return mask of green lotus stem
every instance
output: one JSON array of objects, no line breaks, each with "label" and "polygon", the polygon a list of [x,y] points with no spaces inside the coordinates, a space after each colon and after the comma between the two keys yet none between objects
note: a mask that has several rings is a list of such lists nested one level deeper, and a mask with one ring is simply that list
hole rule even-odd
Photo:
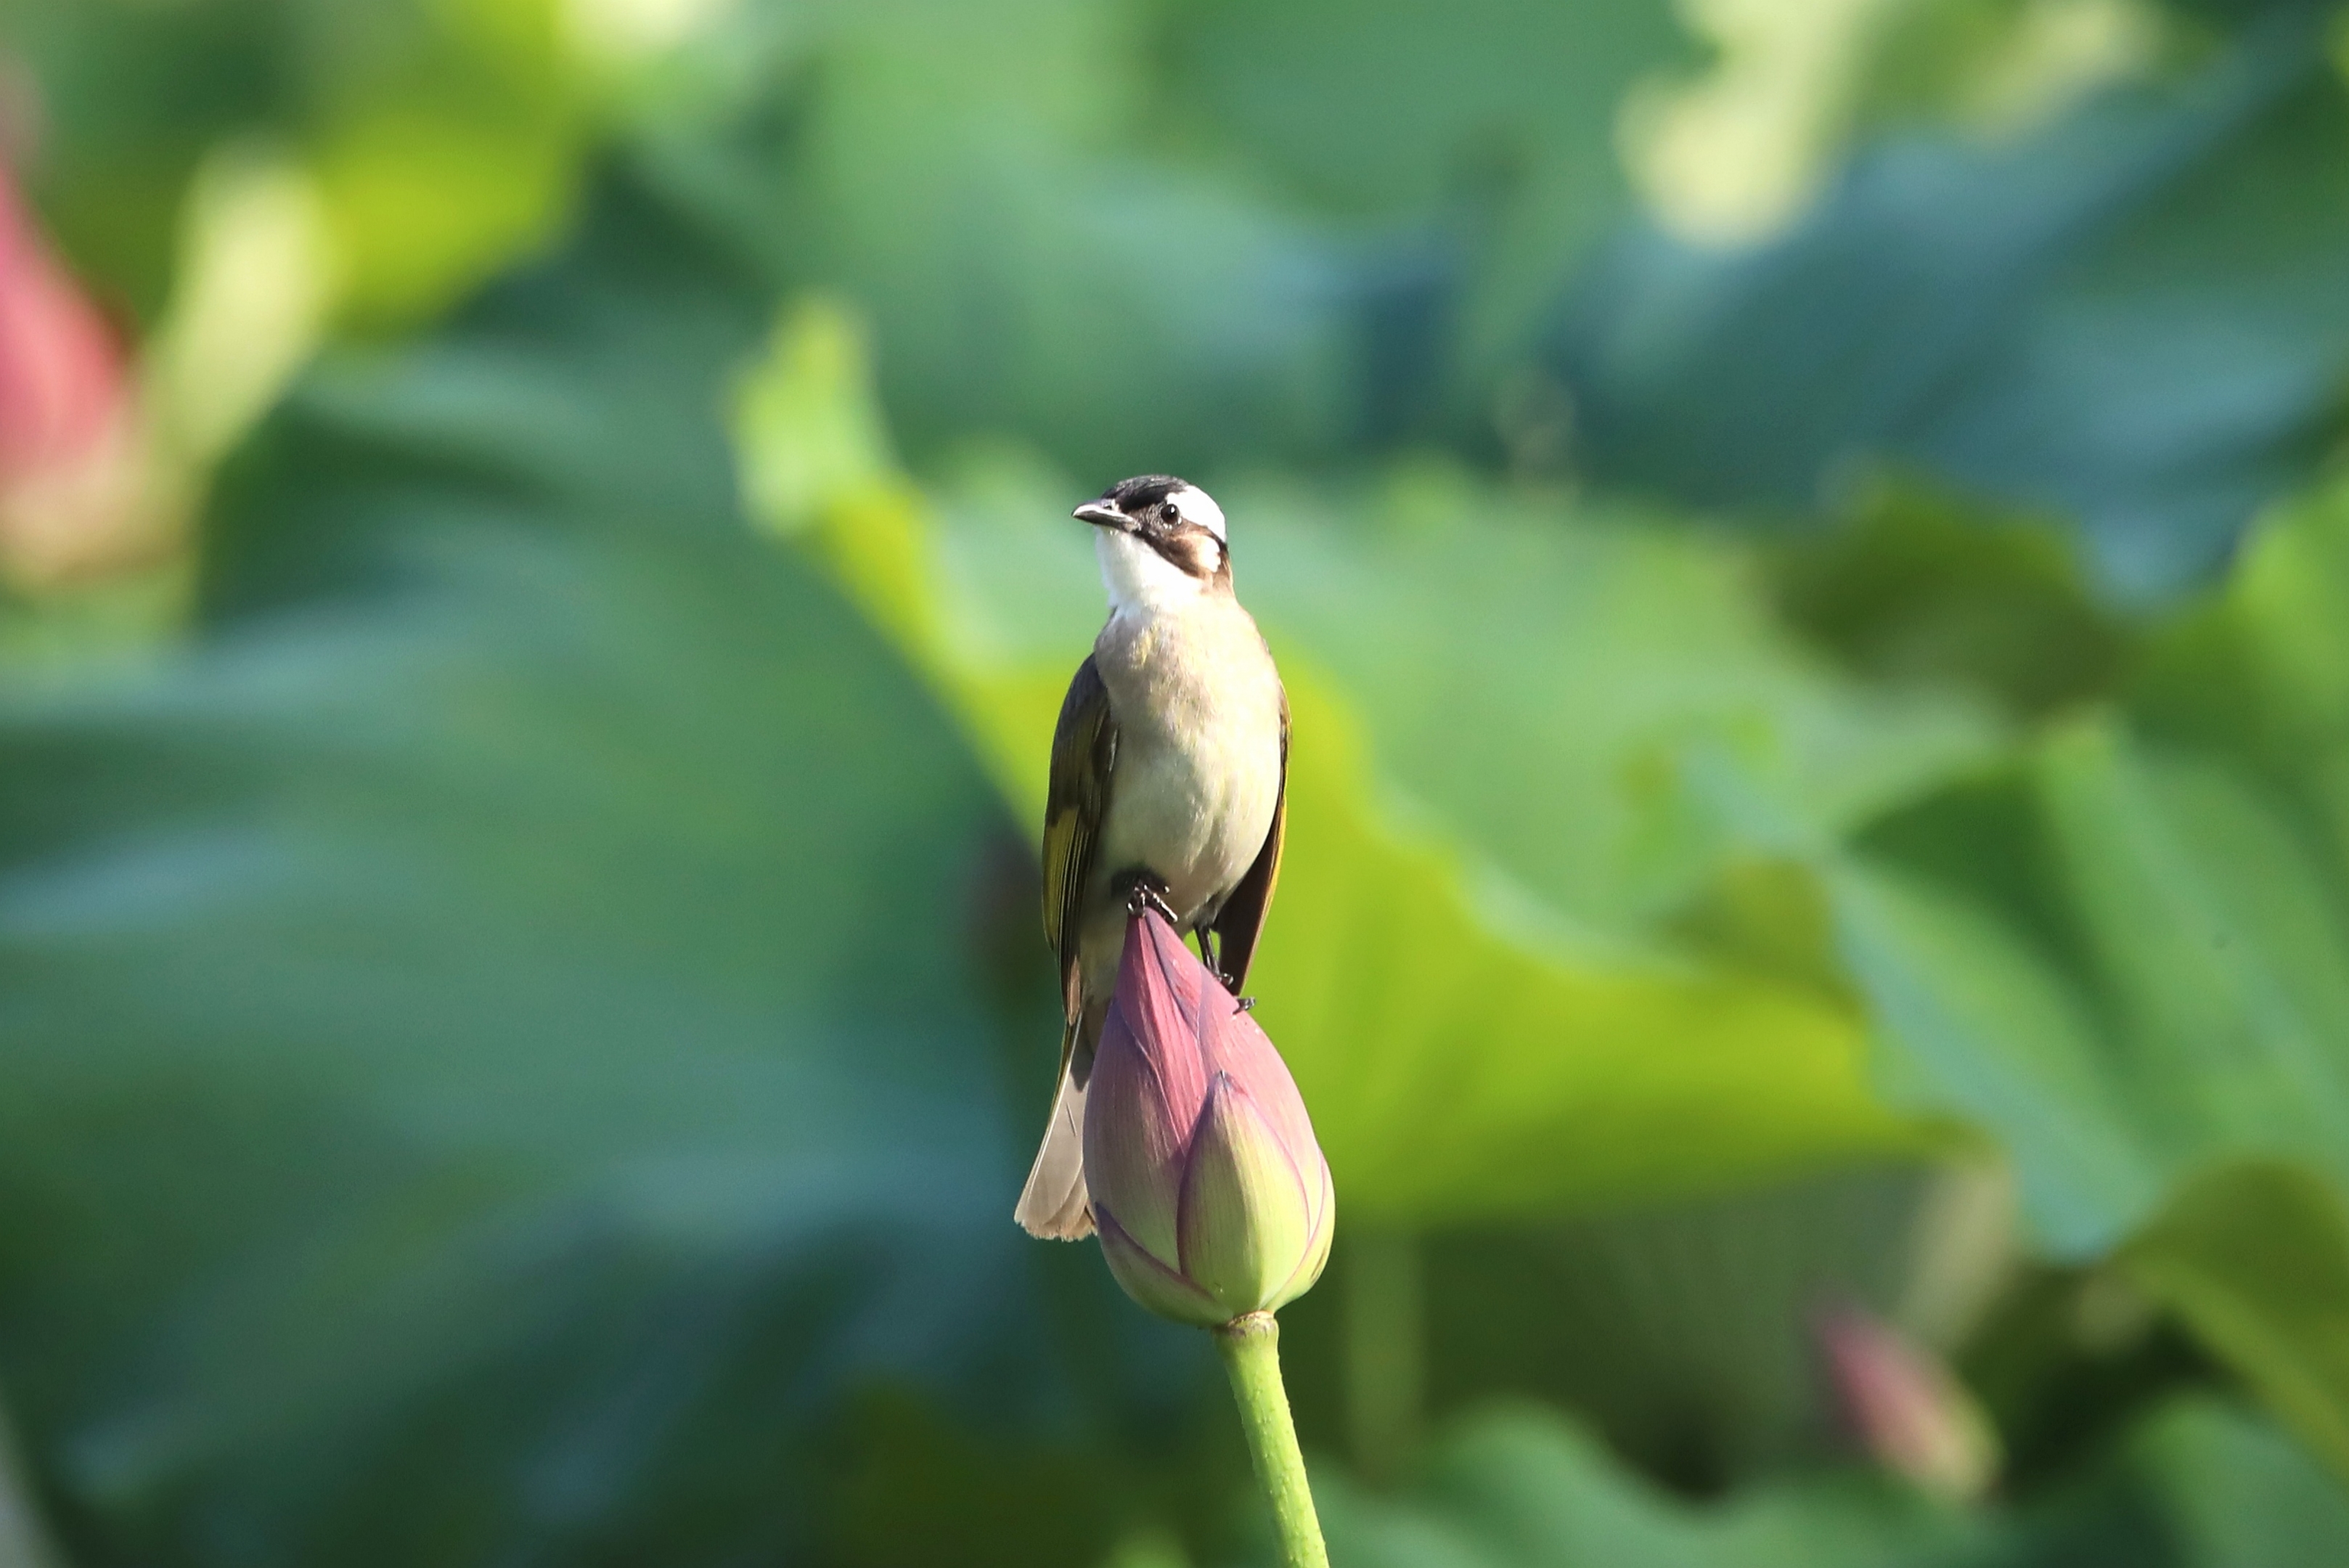
[{"label": "green lotus stem", "polygon": [[1271,1312],[1258,1311],[1243,1314],[1212,1332],[1227,1369],[1247,1440],[1254,1471],[1271,1508],[1280,1542],[1283,1568],[1328,1568],[1329,1562],[1279,1368],[1277,1323]]}]

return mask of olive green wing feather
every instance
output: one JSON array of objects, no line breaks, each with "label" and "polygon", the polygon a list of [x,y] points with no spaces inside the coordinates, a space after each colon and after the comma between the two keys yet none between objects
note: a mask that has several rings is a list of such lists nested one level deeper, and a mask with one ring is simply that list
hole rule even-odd
[{"label": "olive green wing feather", "polygon": [[1216,934],[1216,955],[1226,985],[1236,995],[1240,993],[1278,880],[1285,838],[1286,789],[1290,737],[1289,711],[1284,689],[1280,697],[1280,782],[1270,827],[1257,856],[1219,910],[1212,927]]},{"label": "olive green wing feather", "polygon": [[1089,655],[1075,673],[1060,712],[1052,746],[1043,840],[1043,914],[1046,937],[1058,956],[1067,1018],[1075,1020],[1080,1004],[1076,973],[1082,898],[1091,877],[1118,743],[1118,731],[1106,690],[1093,659]]}]

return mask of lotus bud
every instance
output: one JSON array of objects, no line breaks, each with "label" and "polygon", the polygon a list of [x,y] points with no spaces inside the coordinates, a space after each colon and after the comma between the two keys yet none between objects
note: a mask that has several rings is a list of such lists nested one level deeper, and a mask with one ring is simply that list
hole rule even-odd
[{"label": "lotus bud", "polygon": [[1334,1228],[1334,1187],[1294,1081],[1265,1033],[1154,909],[1128,920],[1115,995],[1104,1023],[1086,1096],[1082,1154],[1096,1227],[1111,1272],[1134,1301],[1163,1316],[1211,1328],[1283,1305],[1313,1285],[1327,1261]]},{"label": "lotus bud", "polygon": [[1978,1404],[1938,1359],[1863,1310],[1847,1304],[1823,1314],[1816,1330],[1839,1400],[1856,1436],[1877,1461],[1924,1490],[1951,1502],[1980,1498],[1994,1480],[1999,1460],[1997,1438]]},{"label": "lotus bud", "polygon": [[20,582],[49,583],[101,566],[130,550],[141,518],[140,469],[129,378],[115,337],[93,302],[50,249],[4,166],[0,166],[0,574]]},{"label": "lotus bud", "polygon": [[0,477],[11,478],[72,462],[104,438],[125,393],[120,355],[99,312],[47,245],[4,167],[0,169]]}]

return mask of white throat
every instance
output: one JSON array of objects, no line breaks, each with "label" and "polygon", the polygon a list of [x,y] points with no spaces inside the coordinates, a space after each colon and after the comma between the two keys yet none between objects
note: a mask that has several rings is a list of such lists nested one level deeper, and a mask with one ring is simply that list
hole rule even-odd
[{"label": "white throat", "polygon": [[1096,532],[1096,552],[1112,614],[1154,613],[1192,602],[1202,594],[1205,585],[1159,555],[1157,551],[1129,534],[1103,528]]}]

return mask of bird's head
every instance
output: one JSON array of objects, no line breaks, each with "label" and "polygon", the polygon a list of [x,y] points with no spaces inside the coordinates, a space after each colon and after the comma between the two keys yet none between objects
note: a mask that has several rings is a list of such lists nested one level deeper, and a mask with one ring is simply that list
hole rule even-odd
[{"label": "bird's head", "polygon": [[1076,508],[1072,515],[1098,529],[1097,552],[1113,608],[1149,607],[1174,603],[1210,591],[1229,591],[1230,578],[1225,517],[1215,501],[1199,488],[1170,475],[1145,475],[1122,481],[1096,499]]}]

